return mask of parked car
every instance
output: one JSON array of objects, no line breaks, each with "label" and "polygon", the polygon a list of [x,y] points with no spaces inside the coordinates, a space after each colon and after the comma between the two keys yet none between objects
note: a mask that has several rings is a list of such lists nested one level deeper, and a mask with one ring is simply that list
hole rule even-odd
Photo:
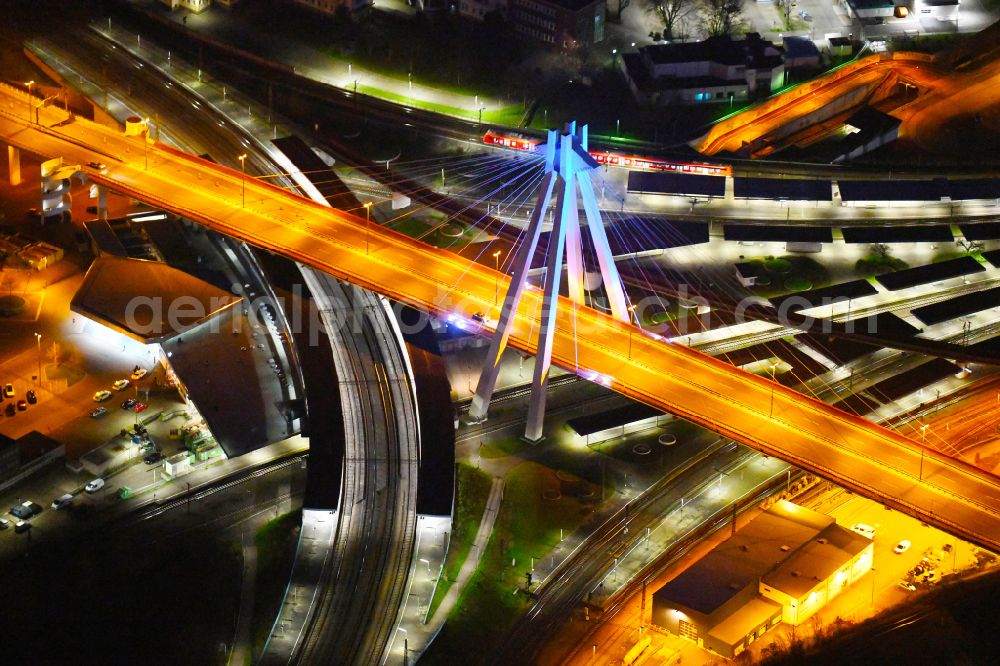
[{"label": "parked car", "polygon": [[0,530],[4,530],[8,529],[10,525],[10,521],[6,519],[2,518],[0,518]]},{"label": "parked car", "polygon": [[799,15],[802,19],[806,21],[810,21],[812,20],[812,16],[807,12],[803,10],[799,10]]},{"label": "parked car", "polygon": [[906,552],[910,547],[912,543],[908,540],[900,540],[894,548],[894,552],[897,554],[901,554]]},{"label": "parked car", "polygon": [[25,411],[27,408],[27,404],[28,404],[24,399],[17,401],[16,406],[17,410],[20,411]]},{"label": "parked car", "polygon": [[28,390],[26,393],[27,402],[30,404],[37,404],[37,396],[34,390]]},{"label": "parked car", "polygon": [[898,586],[902,589],[911,592],[916,591],[916,586],[912,583],[905,581],[899,581]]},{"label": "parked car", "polygon": [[6,398],[11,398],[15,396],[15,389],[11,383],[6,383],[3,388],[3,396]]},{"label": "parked car", "polygon": [[38,515],[43,511],[43,507],[39,504],[32,501],[26,501],[21,503],[28,508],[32,515]]},{"label": "parked car", "polygon": [[131,375],[131,380],[137,381],[145,377],[148,372],[145,368],[136,368]]},{"label": "parked car", "polygon": [[64,494],[52,502],[51,507],[56,510],[60,510],[70,507],[74,499],[72,494]]},{"label": "parked car", "polygon": [[164,457],[159,451],[155,451],[150,453],[143,458],[143,462],[148,465],[156,464],[162,461]]},{"label": "parked car", "polygon": [[102,172],[107,168],[106,164],[99,162],[95,161],[87,162],[87,166]]},{"label": "parked car", "polygon": [[93,400],[96,402],[101,402],[109,399],[112,397],[112,393],[107,390],[102,390],[94,393]]},{"label": "parked car", "polygon": [[147,404],[142,402],[136,401],[133,407],[133,411],[139,413],[143,411],[148,408]]},{"label": "parked car", "polygon": [[851,530],[869,539],[873,539],[875,532],[875,528],[870,525],[862,523],[858,523],[851,526]]},{"label": "parked car", "polygon": [[97,408],[90,412],[90,417],[95,418],[99,418],[105,416],[108,412],[105,407],[102,406]]},{"label": "parked car", "polygon": [[85,489],[86,493],[94,493],[100,490],[105,486],[105,482],[103,478],[96,478],[86,484]]},{"label": "parked car", "polygon": [[5,408],[5,412],[6,416],[10,417],[16,415],[16,408],[14,403],[8,403]]},{"label": "parked car", "polygon": [[118,391],[122,391],[130,385],[130,381],[124,378],[115,381],[112,386],[114,390]]},{"label": "parked car", "polygon": [[32,527],[30,523],[20,520],[15,525],[15,533],[23,533],[29,531]]},{"label": "parked car", "polygon": [[9,514],[14,516],[19,519],[31,518],[32,514],[31,510],[23,504],[19,504],[14,506],[9,510]]},{"label": "parked car", "polygon": [[122,402],[122,409],[129,410],[133,408],[138,402],[133,398],[128,398]]}]

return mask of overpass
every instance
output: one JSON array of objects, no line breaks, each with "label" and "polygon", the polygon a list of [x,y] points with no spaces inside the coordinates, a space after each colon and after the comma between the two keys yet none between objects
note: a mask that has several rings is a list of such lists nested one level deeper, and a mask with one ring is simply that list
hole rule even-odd
[{"label": "overpass", "polygon": [[[552,356],[555,363],[621,393],[694,422],[768,454],[780,458],[988,548],[1000,550],[1000,480],[989,473],[951,459],[902,436],[759,377],[564,299],[560,304]],[[461,317],[473,328],[472,313],[490,312],[496,320],[495,287],[509,284],[508,277],[463,258],[366,222],[365,218],[330,209],[226,167],[77,118],[51,106],[38,109],[38,123],[28,121],[31,102],[23,92],[0,85],[0,141],[45,157],[63,157],[67,163],[80,164],[90,181],[181,215],[212,229],[285,256],[440,317]],[[541,292],[527,289],[516,317],[509,343],[531,354]],[[86,166],[93,161],[107,164],[106,170]]]}]

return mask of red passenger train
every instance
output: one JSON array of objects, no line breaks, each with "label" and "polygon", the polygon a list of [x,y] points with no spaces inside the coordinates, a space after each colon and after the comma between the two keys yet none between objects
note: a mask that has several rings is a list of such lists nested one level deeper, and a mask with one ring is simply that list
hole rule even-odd
[{"label": "red passenger train", "polygon": [[[680,162],[660,160],[646,157],[619,154],[608,151],[591,151],[590,154],[596,162],[603,165],[631,169],[637,169],[707,175],[726,176],[732,175],[731,166],[693,162]],[[484,135],[483,140],[484,144],[525,152],[533,152],[539,147],[539,142],[520,136],[503,134],[489,130]]]}]

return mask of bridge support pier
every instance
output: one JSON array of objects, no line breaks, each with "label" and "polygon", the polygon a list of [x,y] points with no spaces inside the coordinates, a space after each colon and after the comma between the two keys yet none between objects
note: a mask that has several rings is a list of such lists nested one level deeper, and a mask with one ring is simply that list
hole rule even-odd
[{"label": "bridge support pier", "polygon": [[542,440],[546,396],[557,317],[564,253],[567,261],[568,294],[575,307],[585,306],[584,267],[578,198],[582,200],[588,226],[600,267],[605,292],[614,317],[628,323],[630,316],[624,291],[615,264],[589,175],[598,165],[587,151],[587,125],[577,128],[575,121],[569,124],[561,138],[555,130],[549,130],[547,143],[541,147],[545,158],[545,177],[526,232],[526,239],[515,258],[512,280],[499,314],[497,326],[469,413],[470,420],[485,420],[498,375],[501,359],[521,303],[532,258],[535,254],[544,217],[552,202],[553,193],[557,195],[556,210],[549,243],[541,302],[541,318],[531,394],[524,439],[533,443]]},{"label": "bridge support pier", "polygon": [[19,149],[12,145],[7,145],[9,182],[11,186],[16,186],[21,184],[22,180],[21,176],[20,155]]}]

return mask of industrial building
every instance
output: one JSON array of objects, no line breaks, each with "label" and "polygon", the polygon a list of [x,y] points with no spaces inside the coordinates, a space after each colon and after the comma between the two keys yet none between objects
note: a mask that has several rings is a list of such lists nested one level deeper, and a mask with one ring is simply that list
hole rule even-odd
[{"label": "industrial building", "polygon": [[798,626],[872,568],[873,544],[871,540],[837,524],[833,518],[783,500],[766,511],[653,594],[653,624],[726,657],[737,656],[767,631],[782,622]]}]

